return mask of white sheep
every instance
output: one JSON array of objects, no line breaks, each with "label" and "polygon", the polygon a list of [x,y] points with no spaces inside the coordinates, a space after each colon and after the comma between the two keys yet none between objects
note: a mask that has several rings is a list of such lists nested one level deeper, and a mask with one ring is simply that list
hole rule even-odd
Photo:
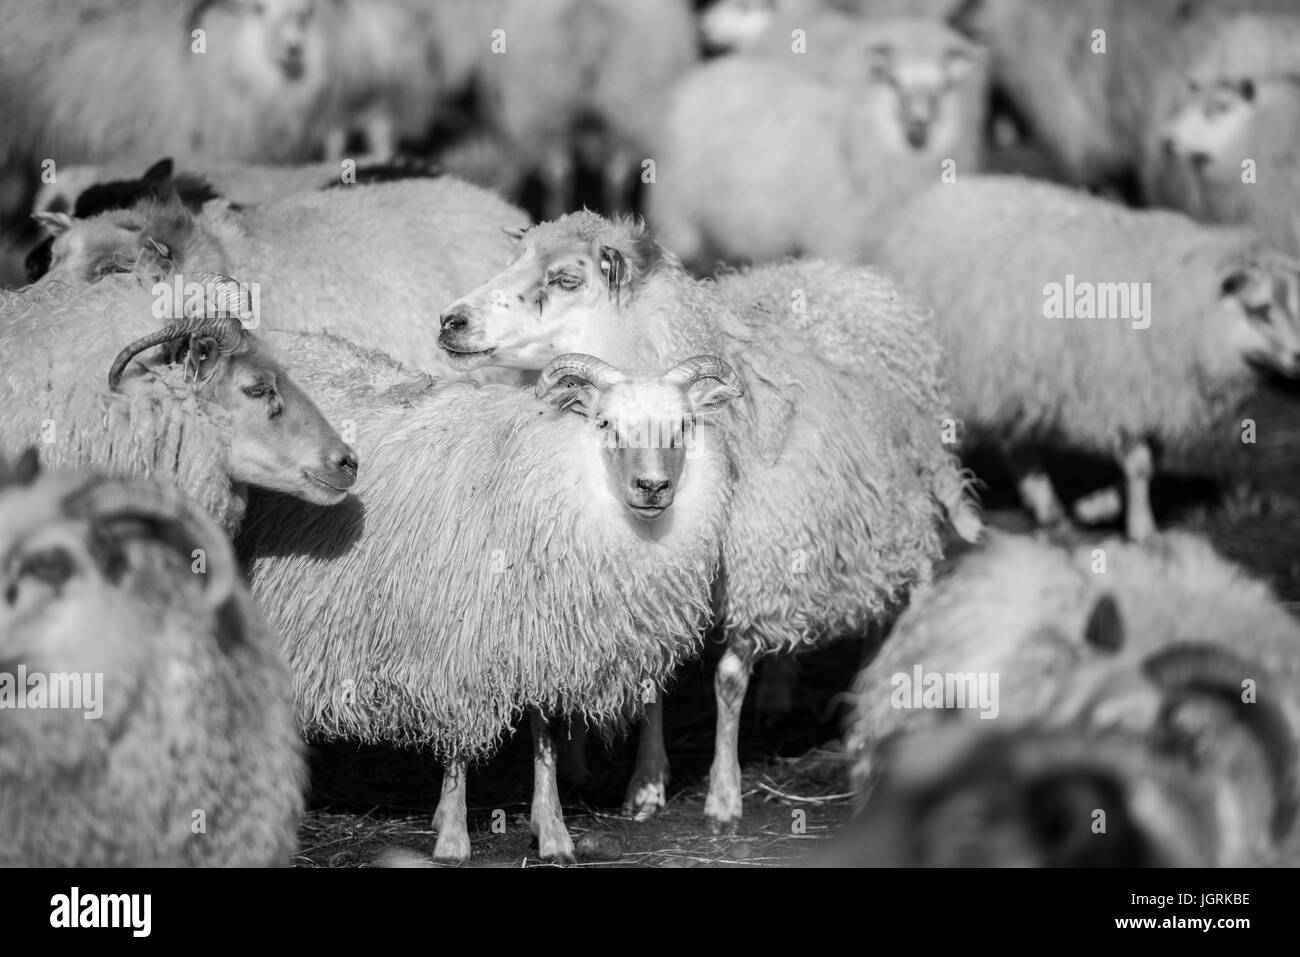
[{"label": "white sheep", "polygon": [[1148,488],[1159,455],[1220,454],[1242,447],[1243,417],[1260,378],[1256,364],[1290,377],[1300,375],[1300,268],[1250,234],[1231,229],[1199,226],[1178,213],[1132,211],[1066,188],[1012,177],[967,177],[929,189],[899,211],[875,252],[875,261],[910,290],[925,295],[938,308],[937,332],[949,358],[948,369],[960,415],[973,435],[986,438],[1011,455],[1023,497],[1042,524],[1059,520],[1063,510],[1033,454],[1047,445],[1116,459],[1126,479],[1127,533],[1139,539],[1155,529]]},{"label": "white sheep", "polygon": [[533,824],[541,857],[572,861],[574,851],[560,811],[548,717],[573,715],[599,725],[618,721],[653,695],[678,662],[698,650],[718,561],[729,487],[726,455],[713,414],[742,392],[730,368],[712,357],[694,357],[653,378],[632,379],[591,356],[566,355],[547,365],[533,394],[513,387],[463,384],[420,392],[405,387],[400,367],[375,384],[368,369],[380,361],[317,336],[284,334],[277,341],[307,372],[307,380],[331,413],[353,417],[360,451],[371,463],[354,490],[353,506],[323,512],[286,502],[251,514],[240,540],[256,595],[281,637],[293,674],[302,728],[310,735],[429,746],[446,764],[434,856],[461,860],[470,855],[465,799],[465,763],[488,755],[522,712],[530,711],[535,745]]},{"label": "white sheep", "polygon": [[[239,525],[249,485],[272,489],[325,505],[340,501],[356,477],[356,456],[264,343],[233,320],[192,316],[159,328],[155,298],[128,276],[114,276],[87,291],[41,297],[9,295],[0,304],[0,437],[9,446],[39,445],[51,466],[99,469],[173,482],[231,531]],[[156,346],[167,346],[166,354],[144,366],[130,360]]]},{"label": "white sheep", "polygon": [[[1300,708],[1294,690],[1300,677],[1300,627],[1267,587],[1219,557],[1207,543],[1187,534],[1171,534],[1141,545],[1109,540],[1066,547],[1024,537],[998,536],[981,552],[970,554],[905,611],[882,650],[854,681],[856,706],[844,739],[856,785],[864,791],[880,772],[886,744],[898,736],[906,742],[954,715],[1013,736],[1025,728],[1067,728],[1077,740],[1057,770],[1083,770],[1090,746],[1099,764],[1106,763],[1106,747],[1089,739],[1106,728],[1148,735],[1167,717],[1160,704],[1180,690],[1199,690],[1240,706],[1247,678],[1259,716],[1242,722],[1263,753],[1241,746],[1217,748],[1212,785],[1248,775],[1259,785],[1219,800],[1243,804],[1241,836],[1215,835],[1226,858],[1263,854],[1291,824],[1297,801],[1295,736],[1300,732]],[[935,768],[945,777],[967,765],[936,758]],[[1049,764],[1039,756],[1036,769],[1046,772]]]},{"label": "white sheep", "polygon": [[981,50],[941,23],[918,19],[865,21],[840,39],[816,70],[796,65],[800,57],[725,57],[688,74],[673,90],[668,112],[651,153],[657,162],[656,179],[647,189],[647,216],[662,243],[691,265],[711,268],[714,259],[762,261],[799,254],[861,262],[867,245],[878,235],[880,217],[920,189],[946,176],[970,174],[980,167],[987,78]]},{"label": "white sheep", "polygon": [[618,213],[630,209],[632,185],[646,157],[652,125],[659,112],[663,90],[697,58],[694,22],[687,0],[507,0],[501,11],[497,44],[481,64],[485,113],[535,171],[543,184],[545,214],[552,218],[573,208],[574,177],[580,161],[602,174],[605,205]]},{"label": "white sheep", "polygon": [[[446,308],[440,340],[463,367],[540,368],[559,352],[594,349],[626,368],[654,369],[701,350],[722,355],[735,367],[749,394],[718,423],[730,437],[737,482],[724,543],[718,620],[728,644],[717,673],[718,736],[705,813],[715,828],[734,828],[741,815],[740,767],[737,752],[740,712],[753,660],[763,654],[811,646],[826,637],[853,633],[885,618],[915,585],[926,580],[940,551],[940,530],[945,514],[964,537],[975,539],[981,524],[965,494],[965,480],[942,441],[947,413],[929,315],[882,276],[862,267],[810,263],[756,270],[735,279],[726,293],[693,278],[641,225],[580,213],[534,227],[523,237],[516,260],[506,271]],[[657,707],[643,736],[626,809],[642,817],[664,806],[668,768]]]},{"label": "white sheep", "polygon": [[0,115],[0,168],[35,185],[45,159],[57,164],[130,160],[141,168],[163,155],[174,155],[184,163],[196,157],[268,162],[309,158],[311,122],[326,95],[324,45],[313,23],[314,0],[207,0],[185,4],[169,0],[137,0],[109,5],[63,0],[34,5],[19,0],[0,2],[0,88],[6,91],[6,108]]},{"label": "white sheep", "polygon": [[212,202],[195,218],[177,202],[145,202],[130,210],[109,212],[86,221],[48,221],[62,232],[54,239],[52,268],[42,282],[78,284],[93,280],[110,263],[134,261],[142,252],[154,260],[159,245],[164,251],[162,265],[181,274],[218,273],[237,277],[256,286],[268,328],[340,333],[366,347],[389,351],[406,363],[439,375],[455,372],[437,344],[428,318],[460,292],[485,280],[508,261],[513,241],[503,232],[527,226],[526,214],[486,191],[448,176],[365,186],[346,186],[238,211]]},{"label": "white sheep", "polygon": [[244,587],[229,543],[205,512],[164,483],[67,471],[36,477],[34,449],[10,468],[0,459],[0,700],[5,703],[0,749],[0,866],[285,866],[294,850],[307,775],[302,746],[295,728],[289,681],[272,635]]},{"label": "white sheep", "polygon": [[1161,147],[1153,170],[1147,173],[1154,197],[1203,220],[1250,225],[1278,248],[1300,256],[1300,121],[1300,17],[1244,15],[1228,20],[1192,72],[1196,85],[1193,95],[1166,120],[1159,132]]},{"label": "white sheep", "polygon": [[1151,150],[1157,146],[1154,130],[1183,92],[1184,73],[1218,29],[1222,17],[1238,9],[1287,9],[1292,0],[1140,0],[973,0],[962,12],[962,25],[989,48],[994,82],[1028,126],[1033,139],[1050,153],[1066,180],[1091,186],[1115,186],[1128,193],[1141,192],[1141,174]]}]

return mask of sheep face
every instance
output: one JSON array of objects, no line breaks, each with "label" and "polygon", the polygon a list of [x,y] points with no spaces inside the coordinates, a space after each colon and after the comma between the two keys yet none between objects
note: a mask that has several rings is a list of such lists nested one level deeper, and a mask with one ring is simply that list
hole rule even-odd
[{"label": "sheep face", "polygon": [[212,18],[245,55],[234,61],[243,72],[242,79],[273,89],[280,84],[302,82],[306,76],[319,77],[323,69],[322,43],[318,30],[313,30],[316,0],[216,0],[210,4],[214,14],[219,11],[228,17],[225,21]]},{"label": "sheep face", "polygon": [[706,46],[712,50],[725,51],[752,46],[755,41],[770,25],[775,15],[776,0],[717,0],[701,14],[699,22],[700,32]]},{"label": "sheep face", "polygon": [[960,36],[936,25],[923,23],[871,26],[855,43],[847,45],[848,74],[865,84],[861,101],[863,120],[875,126],[873,139],[899,154],[941,150],[962,137],[960,109],[953,92],[984,67],[984,52]]},{"label": "sheep face", "polygon": [[606,362],[576,353],[557,357],[544,370],[538,384],[538,395],[556,410],[584,417],[592,458],[588,474],[599,477],[632,517],[643,523],[655,523],[672,506],[688,453],[701,438],[697,432],[699,417],[713,414],[744,392],[732,369],[714,357],[687,359],[657,379],[629,380]]},{"label": "sheep face", "polygon": [[1250,78],[1237,81],[1217,81],[1203,88],[1194,82],[1192,88],[1193,98],[1163,124],[1159,133],[1161,147],[1169,155],[1197,170],[1235,177],[1240,175],[1239,163],[1252,126],[1264,105],[1262,101],[1276,99],[1275,89],[1288,84],[1270,83],[1260,86]]},{"label": "sheep face", "polygon": [[1219,308],[1232,350],[1248,363],[1290,378],[1300,376],[1300,269],[1284,260],[1273,261],[1261,260],[1230,267],[1222,277]]},{"label": "sheep face", "polygon": [[592,342],[607,340],[606,330],[627,326],[620,310],[636,279],[653,269],[662,254],[649,236],[634,238],[634,248],[621,249],[584,237],[582,226],[568,229],[565,220],[535,228],[522,238],[518,257],[503,273],[448,306],[442,314],[438,342],[459,369],[468,370],[489,364],[527,370],[541,370],[554,355],[580,350]]}]

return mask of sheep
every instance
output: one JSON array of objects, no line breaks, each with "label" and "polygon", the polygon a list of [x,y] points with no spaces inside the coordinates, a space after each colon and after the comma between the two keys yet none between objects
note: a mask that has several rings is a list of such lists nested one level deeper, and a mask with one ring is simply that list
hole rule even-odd
[{"label": "sheep", "polygon": [[45,159],[66,163],[130,160],[142,166],[163,154],[175,155],[184,163],[193,158],[274,161],[302,160],[309,157],[311,121],[326,97],[324,46],[312,18],[315,0],[201,0],[183,5],[172,0],[135,0],[119,5],[94,4],[83,0],[57,0],[37,6],[18,0],[0,2],[0,19],[6,27],[0,42],[0,87],[7,91],[7,108],[0,116],[0,169],[23,175],[33,187]]},{"label": "sheep", "polygon": [[[0,311],[0,440],[12,445],[41,444],[51,465],[70,468],[98,468],[174,482],[232,532],[243,516],[249,485],[281,491],[325,506],[342,501],[359,467],[354,453],[261,340],[234,320],[211,316],[187,316],[156,330],[155,299],[130,276],[114,276],[81,293],[38,297],[9,295]],[[131,362],[135,356],[162,344],[169,352],[145,368]]]},{"label": "sheep", "polygon": [[884,214],[923,187],[947,174],[975,172],[982,163],[982,126],[987,79],[981,50],[942,24],[920,19],[867,21],[840,39],[816,71],[769,57],[724,57],[689,74],[672,90],[671,101],[651,153],[657,161],[656,182],[648,188],[646,213],[661,242],[690,265],[707,269],[713,256],[728,261],[764,261],[797,254],[861,262]]},{"label": "sheep", "polygon": [[1240,9],[1286,11],[1292,0],[1092,0],[971,0],[960,13],[961,26],[989,47],[994,83],[1029,127],[1032,137],[1051,153],[1064,179],[1081,185],[1114,187],[1133,199],[1142,194],[1141,173],[1156,142],[1152,133],[1181,93],[1183,71],[1213,37],[1223,16]]},{"label": "sheep", "polygon": [[706,47],[715,53],[736,52],[786,55],[792,52],[793,31],[802,30],[810,52],[826,43],[826,50],[839,39],[839,32],[851,28],[856,18],[928,17],[942,19],[956,13],[962,0],[715,0],[699,16],[700,33]]},{"label": "sheep", "polygon": [[[934,684],[932,675],[953,676],[967,686],[965,714],[972,722],[1016,726],[1073,717],[1088,709],[1093,688],[1112,698],[1121,697],[1115,673],[1130,667],[1132,657],[1147,658],[1180,643],[1209,641],[1255,663],[1282,688],[1294,688],[1300,679],[1300,626],[1267,587],[1217,555],[1207,543],[1187,533],[1169,533],[1140,545],[1113,539],[1067,547],[1022,536],[997,536],[980,552],[970,554],[903,613],[878,656],[860,673],[854,683],[855,709],[845,734],[845,751],[853,761],[852,778],[863,789],[878,771],[877,751],[887,739],[926,728],[954,712],[951,708],[915,707],[917,669],[923,684]],[[993,692],[971,706],[970,679],[982,677]]]},{"label": "sheep", "polygon": [[209,272],[231,275],[256,284],[268,325],[276,328],[338,332],[367,347],[394,352],[405,362],[440,376],[455,374],[426,323],[427,314],[484,279],[508,259],[513,242],[502,230],[519,230],[528,223],[524,213],[487,192],[447,176],[310,193],[238,212],[210,203],[196,219],[177,202],[145,202],[131,210],[110,212],[83,222],[69,222],[54,243],[52,268],[42,282],[85,283],[111,262],[130,262],[162,245],[166,267],[183,275]]},{"label": "sheep", "polygon": [[[532,825],[542,857],[571,862],[574,851],[560,812],[555,781],[555,752],[547,717],[573,715],[599,725],[617,721],[698,648],[717,565],[729,486],[726,455],[713,415],[742,392],[732,370],[715,358],[696,355],[656,377],[630,378],[598,358],[573,354],[558,357],[543,370],[535,391],[464,383],[394,397],[391,385],[372,386],[338,347],[300,333],[286,349],[314,367],[307,380],[329,410],[353,417],[359,447],[373,464],[355,488],[355,506],[323,513],[288,502],[251,514],[239,542],[258,599],[278,632],[293,675],[301,727],[309,735],[427,746],[445,763],[443,792],[433,823],[439,832],[434,857],[464,860],[470,851],[465,819],[466,762],[486,757],[522,711],[530,712],[535,751]],[[436,470],[439,489],[430,486],[418,462]]]},{"label": "sheep", "polygon": [[[0,866],[284,866],[295,849],[307,770],[294,720],[288,675],[276,652],[275,640],[241,582],[231,546],[208,515],[165,483],[76,472],[37,473],[35,450],[10,467],[0,460],[0,569],[4,599],[0,607],[0,687],[6,684],[5,733],[0,738]],[[38,677],[52,696],[59,681],[85,679],[85,687],[62,686],[74,696],[32,711]]]},{"label": "sheep", "polygon": [[483,106],[490,121],[538,173],[544,190],[543,211],[550,219],[572,209],[576,160],[599,170],[603,178],[603,197],[607,208],[622,213],[630,207],[633,178],[645,154],[652,125],[660,108],[659,93],[692,64],[697,55],[694,23],[687,0],[508,0],[503,7],[497,28],[504,46],[482,61]]},{"label": "sheep", "polygon": [[338,159],[345,155],[349,132],[358,129],[364,133],[368,157],[383,160],[396,156],[401,139],[419,139],[427,133],[442,91],[432,5],[418,0],[325,0],[320,6],[330,71],[328,104],[319,118],[327,158]]},{"label": "sheep", "polygon": [[[939,527],[944,513],[965,538],[977,538],[981,522],[965,495],[965,479],[941,442],[945,414],[937,348],[929,336],[927,315],[878,274],[826,264],[797,264],[774,272],[767,286],[761,269],[748,274],[753,304],[742,311],[709,283],[699,283],[640,224],[583,213],[535,226],[523,236],[514,265],[444,310],[440,341],[463,369],[491,364],[526,370],[540,368],[558,352],[592,350],[627,368],[657,368],[698,350],[721,354],[735,367],[750,396],[719,423],[730,437],[737,482],[723,546],[723,576],[717,617],[728,644],[717,673],[718,738],[705,813],[715,830],[735,829],[742,812],[737,741],[740,713],[753,660],[764,654],[810,646],[825,637],[853,632],[885,617],[913,586],[927,579],[940,550]],[[664,805],[668,769],[658,705],[650,709],[625,807],[642,818]],[[790,298],[800,291],[817,307],[821,322],[846,322],[853,332],[815,332],[815,321],[791,335]],[[853,342],[853,359],[820,346],[828,341]],[[784,301],[780,313],[764,307]]]},{"label": "sheep", "polygon": [[937,334],[945,347],[959,412],[972,436],[988,438],[1011,457],[1023,497],[1042,525],[1059,521],[1063,509],[1033,453],[1053,444],[1118,460],[1126,482],[1126,529],[1135,540],[1155,530],[1148,489],[1160,453],[1171,457],[1242,447],[1240,412],[1261,379],[1256,364],[1286,377],[1300,376],[1300,267],[1240,230],[1199,226],[1178,213],[1131,211],[1063,187],[1011,177],[967,177],[929,189],[899,210],[875,252],[875,261],[906,288],[927,295],[938,308]]},{"label": "sheep", "polygon": [[1194,95],[1167,119],[1159,131],[1161,148],[1154,172],[1147,172],[1156,200],[1180,208],[1202,220],[1250,225],[1277,247],[1300,257],[1300,180],[1295,159],[1300,146],[1300,57],[1295,53],[1300,42],[1300,17],[1241,16],[1229,20],[1192,74],[1197,78]]}]

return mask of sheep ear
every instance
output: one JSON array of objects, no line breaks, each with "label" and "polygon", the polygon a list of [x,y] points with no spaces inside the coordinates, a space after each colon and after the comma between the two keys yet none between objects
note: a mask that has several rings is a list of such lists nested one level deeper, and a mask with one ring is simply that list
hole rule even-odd
[{"label": "sheep ear", "polygon": [[1121,650],[1125,642],[1124,625],[1118,605],[1111,594],[1107,593],[1097,599],[1092,608],[1084,632],[1084,639],[1086,644],[1099,650],[1113,653]]},{"label": "sheep ear", "polygon": [[43,212],[34,213],[32,218],[46,229],[51,236],[58,237],[72,228],[73,224],[73,218],[65,212]]},{"label": "sheep ear", "polygon": [[506,236],[515,241],[521,241],[527,231],[526,227],[508,227],[502,227],[502,230]]},{"label": "sheep ear", "polygon": [[688,387],[687,394],[695,413],[700,414],[714,413],[722,409],[733,400],[744,395],[744,390],[712,378],[701,378]]},{"label": "sheep ear", "polygon": [[0,490],[8,487],[31,485],[40,474],[40,463],[38,449],[34,446],[28,446],[13,466],[9,466],[4,458],[0,456]]},{"label": "sheep ear", "polygon": [[630,284],[631,276],[626,259],[619,250],[611,246],[602,246],[599,251],[599,261],[601,273],[612,297],[617,301],[621,301],[625,293],[630,291]]},{"label": "sheep ear", "polygon": [[174,171],[174,165],[171,157],[164,157],[154,164],[144,173],[142,180],[146,185],[155,186],[167,185],[171,181]]},{"label": "sheep ear", "polygon": [[1244,266],[1235,268],[1225,275],[1221,282],[1221,295],[1235,297],[1247,308],[1262,305],[1267,302],[1271,294],[1268,283],[1264,282],[1259,269],[1254,266]]},{"label": "sheep ear", "polygon": [[186,377],[198,383],[206,383],[212,376],[220,359],[220,352],[217,338],[210,336],[190,336],[185,362]]}]

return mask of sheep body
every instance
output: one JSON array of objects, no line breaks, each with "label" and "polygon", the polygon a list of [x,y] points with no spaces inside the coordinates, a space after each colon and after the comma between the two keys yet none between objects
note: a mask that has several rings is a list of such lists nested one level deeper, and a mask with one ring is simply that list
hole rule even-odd
[{"label": "sheep body", "polygon": [[[700,457],[688,459],[670,527],[644,536],[590,495],[576,418],[552,412],[523,390],[461,383],[416,393],[422,381],[397,369],[377,387],[356,373],[356,351],[309,335],[272,337],[301,367],[326,408],[355,422],[357,448],[370,464],[355,490],[359,501],[326,515],[285,501],[249,517],[239,545],[249,558],[253,590],[279,633],[292,671],[302,727],[307,734],[428,746],[444,759],[484,757],[526,708],[584,716],[597,724],[616,723],[640,706],[647,680],[657,684],[698,647],[702,620],[707,618],[728,489],[724,455],[714,439],[701,433]],[[426,471],[410,467],[417,457],[436,470],[440,490],[431,494]],[[358,613],[368,622],[358,634]],[[373,353],[362,364],[382,363]]]},{"label": "sheep body", "polygon": [[569,211],[575,159],[580,155],[599,167],[606,177],[606,202],[621,210],[629,201],[627,191],[649,138],[650,126],[659,112],[658,95],[696,59],[695,26],[686,0],[512,0],[504,6],[499,25],[507,46],[503,55],[487,57],[483,65],[484,102],[491,120],[542,175],[547,190],[548,216]]},{"label": "sheep body", "polygon": [[1086,640],[1090,619],[1099,601],[1108,596],[1116,604],[1126,638],[1125,651],[1140,657],[1180,642],[1211,641],[1255,662],[1291,687],[1300,677],[1300,627],[1267,587],[1217,555],[1207,543],[1186,533],[1171,533],[1142,545],[1114,540],[1064,547],[1024,537],[998,536],[981,552],[963,559],[949,576],[938,581],[900,617],[889,641],[854,682],[855,710],[846,733],[846,752],[854,757],[852,777],[863,788],[875,773],[877,749],[888,737],[930,726],[951,711],[894,707],[890,700],[893,675],[912,675],[919,664],[928,673],[999,675],[998,723],[1021,726],[1050,719],[1061,690],[1086,664],[1108,657]]},{"label": "sheep body", "polygon": [[[647,191],[647,216],[662,243],[689,263],[707,265],[712,254],[728,260],[770,260],[798,254],[861,262],[884,213],[927,184],[938,180],[949,160],[963,174],[980,167],[985,77],[980,51],[943,25],[922,19],[866,21],[838,42],[832,61],[814,70],[796,65],[799,58],[725,57],[688,74],[675,88],[652,154],[658,162],[655,181]],[[890,49],[895,72],[932,110],[922,128],[922,146],[913,146],[906,137],[898,92],[868,76],[869,50]],[[961,79],[948,75],[949,50],[960,51],[969,72]]]},{"label": "sheep body", "polygon": [[[72,710],[9,710],[0,755],[0,860],[5,866],[285,866],[296,847],[297,820],[302,811],[306,769],[293,717],[288,678],[271,633],[235,573],[230,545],[213,525],[195,512],[184,519],[184,548],[139,532],[84,546],[89,554],[120,548],[119,569],[92,581],[93,563],[49,600],[54,607],[29,605],[2,629],[5,661],[24,663],[30,672],[103,675],[99,721]],[[61,472],[28,484],[0,487],[0,546],[8,556],[20,555],[31,540],[55,535],[64,525],[78,541],[113,518],[107,508],[87,516],[70,516],[71,502],[86,489],[123,480],[97,480],[84,473]],[[214,608],[192,567],[191,544],[204,548],[210,572],[220,564],[229,569],[231,593]],[[143,512],[157,516],[169,490],[150,481],[134,480],[130,493],[146,499]],[[39,587],[19,572],[8,587],[26,601]]]},{"label": "sheep body", "polygon": [[134,0],[121,6],[62,0],[35,6],[15,0],[6,0],[0,12],[6,28],[0,42],[0,82],[10,99],[0,117],[0,169],[21,170],[33,184],[45,158],[67,163],[131,159],[142,169],[160,155],[173,155],[183,162],[195,157],[281,161],[306,158],[310,149],[309,122],[325,94],[323,47],[316,33],[306,30],[299,75],[290,79],[272,59],[254,15],[236,5],[202,4],[197,25],[206,30],[207,53],[191,53],[194,6],[165,0]]}]

